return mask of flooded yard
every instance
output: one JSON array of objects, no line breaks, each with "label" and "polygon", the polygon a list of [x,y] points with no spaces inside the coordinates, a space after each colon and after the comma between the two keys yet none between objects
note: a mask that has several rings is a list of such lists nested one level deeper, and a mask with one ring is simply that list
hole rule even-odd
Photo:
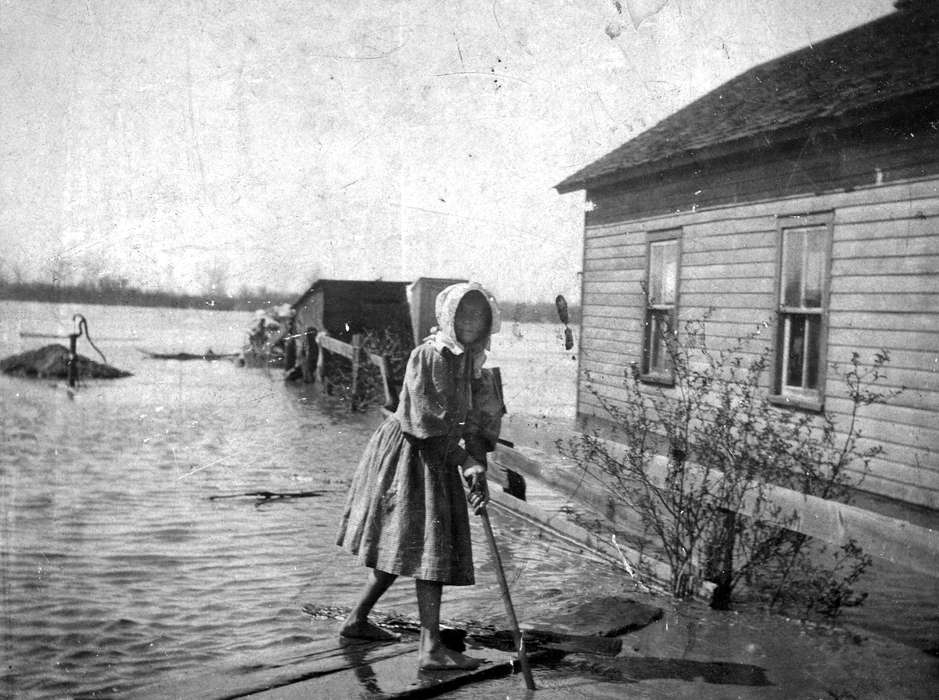
[{"label": "flooded yard", "polygon": [[[21,332],[68,334],[72,312],[85,314],[92,337],[113,365],[134,374],[122,380],[89,382],[72,395],[61,381],[0,378],[0,628],[0,694],[8,697],[131,696],[134,690],[163,679],[251,660],[286,657],[335,634],[334,625],[310,620],[302,611],[303,605],[350,605],[359,590],[364,573],[334,546],[335,529],[351,473],[378,417],[323,403],[307,386],[284,384],[280,372],[240,368],[229,362],[152,360],[140,352],[227,352],[239,348],[251,315],[239,313],[108,307],[67,308],[52,305],[0,302],[0,358],[49,342],[21,336]],[[493,518],[516,607],[523,622],[549,622],[553,611],[583,599],[585,592],[625,593],[629,587],[619,572],[588,558],[576,548],[548,539],[524,522],[494,511]],[[494,340],[493,361],[502,367],[509,409],[537,420],[570,418],[576,363],[556,327],[531,325]],[[935,639],[937,587],[894,571],[891,586],[870,597],[871,623],[890,635],[887,619],[900,608],[921,639]],[[472,521],[477,586],[445,589],[444,618],[502,621],[502,604],[480,524]],[[415,617],[413,586],[401,580],[382,601],[382,611]],[[259,491],[308,493],[302,498],[263,501],[247,494]],[[78,352],[95,356],[81,338]]]}]

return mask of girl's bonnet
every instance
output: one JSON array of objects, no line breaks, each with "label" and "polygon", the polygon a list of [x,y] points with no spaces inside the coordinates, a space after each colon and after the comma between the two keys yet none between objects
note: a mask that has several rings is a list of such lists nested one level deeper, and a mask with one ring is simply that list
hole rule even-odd
[{"label": "girl's bonnet", "polygon": [[474,291],[481,293],[488,302],[491,313],[491,323],[484,345],[472,349],[474,353],[473,361],[474,367],[477,372],[485,360],[485,352],[490,346],[490,336],[499,331],[501,324],[501,315],[497,304],[492,294],[477,282],[464,282],[451,285],[443,289],[436,297],[435,310],[437,325],[432,331],[430,339],[438,350],[448,349],[456,356],[463,354],[467,349],[456,339],[455,324],[455,315],[460,302],[467,293]]}]

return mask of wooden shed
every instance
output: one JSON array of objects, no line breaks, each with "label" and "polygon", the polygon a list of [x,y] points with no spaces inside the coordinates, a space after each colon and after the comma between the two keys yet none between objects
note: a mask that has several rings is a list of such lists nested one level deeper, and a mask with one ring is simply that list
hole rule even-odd
[{"label": "wooden shed", "polygon": [[775,360],[766,387],[774,402],[791,411],[828,411],[843,422],[851,405],[834,365],[847,363],[855,350],[866,360],[882,348],[889,350],[888,387],[904,391],[885,405],[869,406],[862,414],[862,448],[881,444],[885,453],[874,460],[860,488],[911,504],[939,508],[939,125],[939,2],[901,0],[892,14],[746,71],[556,185],[560,193],[585,190],[588,204],[584,232],[580,363],[592,378],[579,381],[577,413],[582,423],[601,423],[604,412],[591,389],[615,403],[625,371],[635,363],[646,383],[668,383],[669,369],[653,339],[660,323],[700,317],[710,308],[709,338],[731,341],[763,321],[771,321],[768,339]]},{"label": "wooden shed", "polygon": [[450,285],[469,281],[464,279],[420,277],[409,288],[411,322],[413,330],[413,339],[415,347],[429,335],[430,329],[436,325],[435,306],[436,297],[444,289]]},{"label": "wooden shed", "polygon": [[319,279],[291,305],[294,311],[293,331],[296,335],[314,327],[318,331],[325,331],[335,338],[348,342],[353,334],[386,329],[409,339],[411,335],[411,324],[406,290],[408,282],[362,281]]}]

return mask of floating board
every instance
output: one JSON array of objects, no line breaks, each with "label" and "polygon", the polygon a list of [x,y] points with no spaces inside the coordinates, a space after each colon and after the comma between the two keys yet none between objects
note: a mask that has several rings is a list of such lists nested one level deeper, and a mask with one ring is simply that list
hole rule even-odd
[{"label": "floating board", "polygon": [[432,697],[469,683],[510,675],[514,669],[514,657],[512,653],[486,648],[468,648],[468,654],[483,660],[482,666],[472,670],[419,671],[417,667],[418,642],[414,636],[395,642],[376,642],[336,639],[312,643],[303,655],[273,660],[250,659],[245,664],[197,671],[190,669],[154,685],[134,690],[135,698],[199,698],[205,700],[218,700],[243,697],[273,699],[302,698],[407,698]]},{"label": "floating board", "polygon": [[139,352],[145,355],[150,359],[173,360],[181,361],[196,360],[201,360],[212,361],[237,357],[239,353],[216,353],[209,349],[204,353],[200,354],[184,352],[170,353],[160,353],[151,351],[141,348],[137,348]]},{"label": "floating board", "polygon": [[434,697],[471,683],[507,676],[514,672],[514,657],[511,653],[485,648],[467,648],[468,654],[484,661],[478,668],[471,670],[425,671],[417,669],[418,642],[414,641],[390,643],[352,643],[343,650],[346,658],[353,665],[311,678],[295,681],[245,696],[255,699],[274,700],[295,700],[314,698],[425,698]]}]

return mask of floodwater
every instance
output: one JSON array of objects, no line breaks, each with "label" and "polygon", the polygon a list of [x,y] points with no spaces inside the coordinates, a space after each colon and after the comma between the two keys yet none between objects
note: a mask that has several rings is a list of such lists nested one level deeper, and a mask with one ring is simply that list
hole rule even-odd
[{"label": "floodwater", "polygon": [[[73,312],[85,315],[91,338],[112,365],[135,373],[127,379],[89,382],[72,394],[62,381],[0,377],[0,651],[0,697],[129,696],[134,688],[236,658],[291,654],[334,630],[312,625],[301,609],[303,605],[350,605],[359,591],[364,575],[333,543],[351,471],[376,423],[375,415],[351,414],[342,406],[326,406],[301,386],[285,385],[280,372],[240,368],[229,362],[148,360],[138,348],[158,352],[227,353],[239,349],[252,314],[244,313],[0,302],[0,358],[64,340],[21,337],[21,332],[68,335]],[[572,597],[591,580],[618,581],[617,573],[588,571],[579,555],[542,539],[519,523],[504,522],[492,515],[519,607],[552,589]],[[480,526],[473,523],[478,586],[445,590],[444,617],[502,619],[502,604]],[[383,610],[416,615],[413,587],[403,580],[382,601]],[[217,498],[264,490],[275,492],[318,491],[323,495],[258,504],[250,497]],[[92,359],[101,359],[83,336],[77,350]]]},{"label": "floodwater", "polygon": [[[0,377],[0,650],[0,697],[127,697],[144,686],[245,660],[285,658],[335,634],[332,624],[314,623],[301,612],[304,605],[348,606],[358,593],[364,574],[333,543],[350,475],[378,418],[326,404],[304,386],[285,385],[279,371],[240,368],[229,362],[152,360],[140,352],[230,352],[239,349],[252,318],[248,313],[0,302],[0,358],[60,340],[23,337],[21,333],[69,334],[73,312],[85,315],[92,339],[113,366],[135,373],[127,379],[90,382],[71,393],[61,381]],[[629,592],[621,574],[561,544],[547,540],[523,523],[493,510],[492,519],[522,624],[582,599],[584,591]],[[509,409],[515,412],[562,419],[570,409],[576,365],[556,327],[507,325],[493,342],[494,355],[502,367]],[[913,628],[913,642],[935,638],[937,583],[893,572],[895,589],[872,600],[867,622],[890,634]],[[477,586],[445,589],[443,617],[501,622],[503,608],[481,528],[473,521]],[[381,601],[382,611],[416,616],[413,587],[402,580]],[[258,491],[320,493],[316,496],[264,502],[242,494]],[[101,360],[85,338],[78,339],[79,353]]]}]

